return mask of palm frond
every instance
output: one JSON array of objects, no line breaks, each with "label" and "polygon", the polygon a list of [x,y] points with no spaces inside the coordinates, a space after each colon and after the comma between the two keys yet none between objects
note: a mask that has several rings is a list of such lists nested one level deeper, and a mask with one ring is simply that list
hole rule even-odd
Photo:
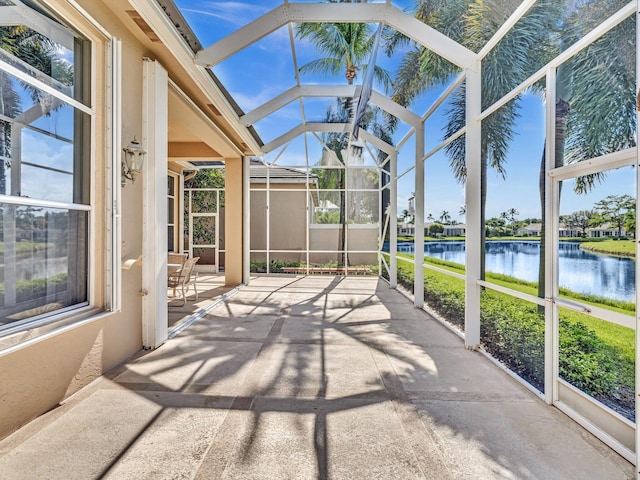
[{"label": "palm frond", "polygon": [[339,59],[331,58],[318,58],[320,59],[313,60],[304,65],[299,68],[300,74],[315,73],[328,73],[332,75],[339,75],[341,71],[342,65]]}]

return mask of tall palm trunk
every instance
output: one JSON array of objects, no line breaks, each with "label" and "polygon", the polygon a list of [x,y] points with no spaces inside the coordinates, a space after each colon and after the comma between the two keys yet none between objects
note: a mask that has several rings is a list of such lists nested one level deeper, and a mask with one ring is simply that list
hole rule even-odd
[{"label": "tall palm trunk", "polygon": [[[339,220],[341,227],[339,238],[339,246],[341,266],[347,268],[348,257],[346,251],[346,231],[347,227],[346,196],[346,180],[347,158],[342,158],[342,167],[340,170],[339,184],[340,192],[340,216]],[[357,68],[352,66],[346,68],[346,77],[348,85],[352,85],[356,75]],[[345,108],[350,117],[352,113],[352,98],[345,98]],[[347,155],[350,155],[349,146],[347,143]]]}]

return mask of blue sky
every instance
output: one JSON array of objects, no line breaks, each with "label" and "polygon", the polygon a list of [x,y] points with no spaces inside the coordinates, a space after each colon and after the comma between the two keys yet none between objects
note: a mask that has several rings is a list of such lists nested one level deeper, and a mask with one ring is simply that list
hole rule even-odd
[{"label": "blue sky", "polygon": [[[538,174],[544,143],[544,106],[540,98],[533,95],[525,95],[522,99],[522,107],[510,148],[506,168],[508,177],[504,180],[494,171],[488,170],[487,217],[498,216],[507,209],[516,208],[520,214],[519,218],[540,217]],[[227,89],[245,113],[296,85],[296,69],[293,62],[288,28],[284,27],[212,68]],[[176,3],[205,48],[281,4],[281,0],[243,1],[177,0]],[[457,221],[465,221],[458,213],[464,202],[464,189],[453,177],[445,154],[440,152],[427,160],[425,167],[425,216],[430,213],[437,218],[445,210]],[[627,168],[620,172],[613,172],[590,195],[580,196],[573,194],[570,187],[563,189],[561,214],[592,207],[594,203],[608,195],[626,193],[635,196],[635,175],[630,175]],[[294,102],[254,126],[265,143],[271,141],[300,123],[300,103]],[[425,126],[426,149],[427,153],[441,141],[441,128],[446,108],[445,104]],[[307,121],[322,120],[332,99],[304,99],[304,109]],[[278,160],[280,164],[297,165],[304,161],[304,140],[299,138],[291,144]],[[415,189],[413,171],[399,181],[398,211],[407,207],[408,199]],[[319,56],[311,44],[295,41],[298,67]],[[439,94],[439,89],[424,95],[413,103],[412,110],[419,115],[424,114]],[[403,172],[413,161],[414,143],[410,140],[400,152],[398,171]],[[318,76],[302,76],[302,84],[345,84],[343,75],[329,79]],[[398,67],[401,53],[390,59],[380,52],[378,60],[393,76]],[[394,136],[397,143],[409,130],[408,126],[402,124]],[[412,0],[392,1],[398,8],[407,9],[413,4]],[[308,135],[309,144],[314,152],[321,148],[312,135]],[[275,152],[265,158],[272,161],[279,152]]]}]

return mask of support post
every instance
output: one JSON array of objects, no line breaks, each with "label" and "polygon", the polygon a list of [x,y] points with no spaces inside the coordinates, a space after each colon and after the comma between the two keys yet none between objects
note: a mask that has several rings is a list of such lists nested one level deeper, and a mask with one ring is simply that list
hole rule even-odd
[{"label": "support post", "polygon": [[244,184],[243,179],[244,163],[242,158],[225,159],[225,285],[232,286],[240,285],[243,281],[244,272],[243,263],[245,246],[243,237],[244,215],[243,201],[244,197]]},{"label": "support post", "polygon": [[465,190],[465,195],[467,232],[465,241],[466,247],[465,323],[465,346],[470,349],[476,349],[480,342],[480,299],[481,289],[477,282],[481,277],[481,259],[482,239],[481,204],[481,122],[479,118],[481,111],[481,63],[478,59],[475,71],[467,70],[466,75],[466,159],[467,176]]},{"label": "support post", "polygon": [[558,231],[559,183],[550,178],[548,172],[555,166],[555,120],[556,98],[556,69],[548,69],[546,77],[547,84],[546,93],[546,129],[545,160],[545,243],[545,288],[544,310],[545,314],[545,380],[544,394],[546,403],[553,404],[558,398],[558,391],[555,381],[559,374],[558,351],[558,310],[553,303],[553,298],[557,292],[557,283],[555,279],[557,268],[556,256],[557,248],[556,236]]},{"label": "support post", "polygon": [[[636,304],[636,320],[635,325],[636,329],[635,342],[635,397],[636,401],[635,416],[635,453],[636,460],[635,464],[636,480],[640,480],[640,428],[638,428],[640,417],[640,410],[638,407],[640,395],[640,312],[637,305],[640,305],[640,289],[636,288],[636,293],[635,298]],[[637,204],[640,197],[640,158],[636,157],[636,219],[640,211],[640,205]],[[638,229],[636,226],[636,232],[635,236],[636,244],[636,259],[640,258],[640,242],[638,239]],[[640,79],[640,62],[636,62],[636,92],[639,91],[638,79]],[[640,47],[640,29],[636,28],[636,55],[638,55]],[[640,117],[639,109],[636,110],[636,138],[638,138],[638,128]],[[640,278],[640,262],[636,261],[636,279]],[[640,2],[637,3],[636,10],[636,20],[640,14]],[[636,155],[640,154],[637,149]]]},{"label": "support post", "polygon": [[389,244],[390,258],[389,266],[390,270],[389,275],[391,288],[397,288],[397,206],[398,202],[397,179],[397,151],[390,157],[390,183],[389,187],[390,191],[390,205],[389,209],[390,221],[390,240]]},{"label": "support post", "polygon": [[422,308],[424,304],[424,242],[425,238],[424,233],[424,202],[425,198],[424,183],[424,122],[415,130],[415,225],[414,248],[414,304],[416,308]]},{"label": "support post", "polygon": [[242,273],[242,283],[248,286],[250,279],[250,157],[243,157],[242,161],[243,163],[242,167],[243,169],[242,176],[243,186],[242,190],[243,196],[243,203],[242,207],[243,213],[243,250],[242,254],[243,260]]},{"label": "support post", "polygon": [[[168,331],[167,288],[167,228],[168,218],[167,195],[168,155],[168,75],[166,70],[156,61],[145,58],[143,64],[142,144],[147,148],[147,157],[142,172],[143,189],[142,266],[142,288],[140,293],[143,297],[142,307],[143,319],[143,347],[151,349],[157,348],[167,339]],[[133,188],[129,183],[127,188]]]}]

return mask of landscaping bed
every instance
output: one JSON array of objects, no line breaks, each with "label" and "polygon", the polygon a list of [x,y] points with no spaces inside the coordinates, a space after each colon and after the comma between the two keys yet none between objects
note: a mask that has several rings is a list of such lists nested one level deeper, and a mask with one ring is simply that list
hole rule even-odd
[{"label": "landscaping bed", "polygon": [[[634,363],[635,353],[632,338],[623,326],[609,324],[615,333],[599,332],[590,326],[596,319],[577,312],[561,309],[559,330],[560,340],[560,376],[566,381],[597,399],[630,420],[634,421]],[[481,294],[481,345],[485,350],[511,370],[540,391],[544,392],[544,315],[539,312],[538,305],[486,288]],[[464,332],[464,280],[425,268],[425,303],[440,316]],[[406,262],[398,261],[398,282],[413,292],[413,265]],[[626,338],[617,345],[615,339],[621,337]]]}]

